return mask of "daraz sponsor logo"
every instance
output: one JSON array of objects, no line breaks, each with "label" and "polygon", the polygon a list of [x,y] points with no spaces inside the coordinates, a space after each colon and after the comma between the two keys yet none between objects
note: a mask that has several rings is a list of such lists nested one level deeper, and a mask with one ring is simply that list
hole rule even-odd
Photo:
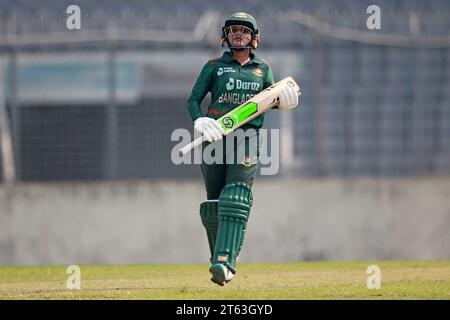
[{"label": "daraz sponsor logo", "polygon": [[226,85],[227,90],[231,91],[232,90],[237,89],[259,91],[260,87],[260,83],[243,81],[239,79],[236,80],[230,77]]}]

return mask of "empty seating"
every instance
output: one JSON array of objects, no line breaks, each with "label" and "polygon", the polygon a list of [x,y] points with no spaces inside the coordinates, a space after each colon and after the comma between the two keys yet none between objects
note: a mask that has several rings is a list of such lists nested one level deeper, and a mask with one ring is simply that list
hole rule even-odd
[{"label": "empty seating", "polygon": [[[298,78],[303,91],[299,107],[288,115],[293,118],[294,150],[299,162],[296,175],[408,175],[450,172],[450,49],[444,46],[440,48],[406,47],[370,44],[322,35],[298,23],[280,18],[285,12],[299,10],[316,16],[332,25],[367,31],[365,24],[366,8],[374,1],[364,0],[283,1],[279,2],[244,0],[235,4],[194,0],[154,1],[80,0],[76,2],[82,9],[82,25],[84,30],[106,31],[113,20],[126,36],[128,30],[187,32],[194,30],[202,14],[210,10],[218,12],[217,19],[206,31],[208,40],[156,42],[130,41],[130,48],[135,49],[143,56],[136,61],[136,70],[146,70],[141,77],[126,78],[119,66],[117,89],[119,95],[133,80],[139,89],[140,101],[130,106],[119,105],[118,139],[118,177],[127,178],[198,177],[196,168],[185,169],[171,165],[168,158],[171,146],[167,138],[174,127],[193,127],[185,108],[187,97],[173,94],[173,88],[158,88],[145,82],[147,78],[168,80],[172,77],[176,88],[190,85],[194,80],[187,70],[197,69],[196,65],[180,59],[159,64],[157,69],[147,68],[144,56],[152,50],[172,50],[181,56],[198,57],[207,50],[213,55],[223,51],[218,45],[222,20],[233,11],[250,11],[257,18],[262,37],[261,48],[255,53],[290,51],[298,55],[298,64],[280,59],[273,72],[288,72]],[[59,179],[100,179],[106,176],[108,100],[106,69],[95,73],[98,86],[92,89],[105,95],[99,105],[90,107],[67,105],[52,109],[48,106],[25,106],[20,116],[22,172],[24,179],[32,180]],[[420,35],[436,36],[450,34],[450,0],[402,0],[398,1],[378,0],[382,10],[382,30],[373,32],[399,35],[408,34],[411,28],[409,13],[418,13]],[[11,17],[17,16],[17,33],[64,31],[65,2],[52,0],[30,1],[1,0],[0,37],[10,31],[13,25]],[[36,89],[41,81],[32,81],[33,75],[19,68],[18,94],[30,93],[20,80],[26,79]],[[280,111],[270,111],[266,116],[265,128],[280,128]],[[79,59],[74,49],[78,44],[55,46],[55,55],[73,54],[75,60]],[[53,124],[46,130],[40,123],[46,112]],[[92,51],[105,52],[104,44],[86,44]],[[66,81],[76,91],[85,81]],[[119,55],[129,49],[127,40],[118,47]],[[20,63],[37,53],[31,47]],[[65,82],[57,81],[58,86],[67,86]],[[39,53],[47,53],[44,44]],[[83,134],[83,127],[93,135]],[[44,60],[52,62],[50,54]],[[167,97],[158,97],[167,92]],[[86,171],[84,163],[90,166]]]}]

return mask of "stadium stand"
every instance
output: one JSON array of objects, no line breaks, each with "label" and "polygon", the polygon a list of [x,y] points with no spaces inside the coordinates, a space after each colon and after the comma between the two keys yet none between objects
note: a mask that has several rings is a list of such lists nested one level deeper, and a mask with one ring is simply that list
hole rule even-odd
[{"label": "stadium stand", "polygon": [[[136,75],[130,74],[123,65],[119,54],[132,50],[145,55],[154,51],[171,50],[185,56],[206,51],[211,57],[220,52],[218,40],[222,18],[237,10],[254,12],[262,32],[261,51],[288,50],[297,54],[303,61],[298,70],[291,71],[302,87],[301,107],[294,111],[294,152],[299,164],[288,174],[303,176],[411,176],[450,173],[450,43],[435,45],[383,45],[334,38],[316,31],[285,17],[287,12],[300,11],[335,26],[365,32],[365,10],[372,1],[259,1],[247,0],[231,5],[225,2],[191,0],[185,1],[155,1],[81,0],[77,2],[82,9],[83,32],[94,31],[107,35],[112,25],[123,33],[113,48],[101,41],[20,45],[10,44],[6,39],[35,34],[38,38],[67,31],[65,25],[65,10],[70,1],[26,1],[0,0],[0,56],[8,61],[7,105],[13,122],[19,181],[120,179],[189,178],[198,176],[198,166],[175,166],[170,161],[171,142],[170,133],[175,128],[192,126],[186,110],[187,93],[181,82],[191,84],[200,70],[187,70],[184,75],[174,73],[181,64],[174,61],[170,72],[147,66],[141,70],[138,58],[132,64],[141,71]],[[20,57],[83,51],[104,53],[113,49],[119,56],[116,60],[118,91],[136,90],[139,97],[125,101],[117,100],[116,146],[117,168],[112,177],[109,170],[111,100],[80,102],[69,100],[21,99],[26,80],[33,74],[43,78],[42,86],[53,77],[63,77],[60,69],[51,70]],[[382,9],[382,28],[378,34],[408,36],[414,34],[430,38],[450,35],[450,2],[446,0],[422,1],[384,1],[377,1]],[[217,15],[210,26],[211,41],[154,41],[148,38],[149,31],[178,33],[194,30],[203,13],[211,11]],[[174,86],[175,95],[159,94],[143,87],[142,79],[166,78],[161,86],[166,87],[171,75],[181,83]],[[103,84],[93,75],[86,75],[84,79],[92,82],[95,90],[108,93],[108,84]],[[17,96],[12,93],[11,71],[18,73]],[[277,114],[269,114],[267,121],[271,127],[276,127],[279,120]],[[144,41],[127,40],[127,35],[137,38],[135,30],[145,32]],[[10,65],[11,51],[19,55],[16,70]],[[125,88],[136,77],[136,88]],[[170,63],[161,59],[160,67]]]}]

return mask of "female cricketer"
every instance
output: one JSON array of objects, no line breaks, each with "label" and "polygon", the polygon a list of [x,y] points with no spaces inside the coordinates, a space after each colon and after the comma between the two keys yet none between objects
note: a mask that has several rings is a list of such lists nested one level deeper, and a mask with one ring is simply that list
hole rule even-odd
[{"label": "female cricketer", "polygon": [[[207,141],[204,145],[222,139],[224,132],[222,127],[216,120],[274,83],[272,70],[266,61],[257,57],[252,51],[258,47],[260,35],[255,19],[247,13],[239,12],[234,14],[226,20],[222,28],[221,45],[228,45],[229,51],[224,52],[222,56],[207,62],[200,73],[188,101],[188,109],[196,131],[202,134]],[[212,275],[211,281],[221,286],[230,281],[236,273],[236,261],[242,247],[248,218],[253,201],[251,188],[257,171],[257,161],[250,161],[249,155],[244,152],[243,159],[236,158],[232,161],[211,164],[201,163],[201,169],[208,199],[200,204],[200,217],[206,230],[211,256],[211,266],[209,270]],[[285,111],[297,107],[298,97],[296,90],[287,86],[280,94],[278,109]],[[259,129],[263,126],[264,113],[242,127],[244,131],[251,129],[259,136]],[[206,116],[202,112],[200,105],[208,92],[212,95]],[[248,147],[248,138],[241,143],[236,142],[234,147]],[[230,135],[223,139],[230,139]]]}]

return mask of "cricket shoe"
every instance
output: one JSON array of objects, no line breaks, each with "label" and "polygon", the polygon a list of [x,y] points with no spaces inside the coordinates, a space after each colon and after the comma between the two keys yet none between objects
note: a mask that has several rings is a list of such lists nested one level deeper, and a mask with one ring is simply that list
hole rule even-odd
[{"label": "cricket shoe", "polygon": [[225,265],[218,263],[213,265],[212,265],[209,270],[212,275],[211,281],[221,286],[223,286],[230,281],[234,276],[234,275]]}]

